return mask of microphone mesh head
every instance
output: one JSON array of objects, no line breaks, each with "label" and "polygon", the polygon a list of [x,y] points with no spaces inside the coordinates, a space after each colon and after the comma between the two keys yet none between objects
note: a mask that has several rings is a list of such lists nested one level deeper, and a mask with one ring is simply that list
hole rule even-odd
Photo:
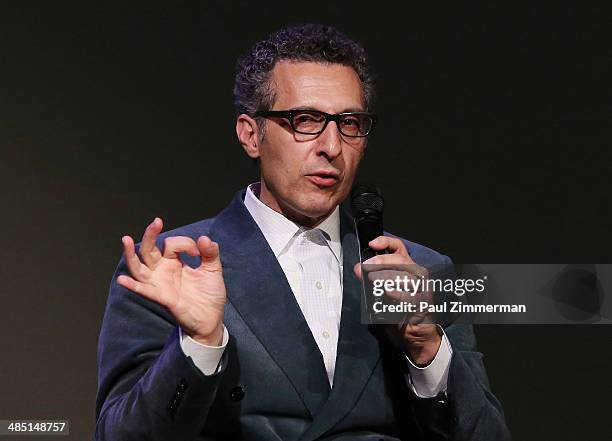
[{"label": "microphone mesh head", "polygon": [[384,207],[384,201],[380,190],[377,186],[360,184],[353,189],[351,199],[351,205],[353,212],[356,216],[360,213],[369,212],[373,212],[379,215],[382,215]]}]

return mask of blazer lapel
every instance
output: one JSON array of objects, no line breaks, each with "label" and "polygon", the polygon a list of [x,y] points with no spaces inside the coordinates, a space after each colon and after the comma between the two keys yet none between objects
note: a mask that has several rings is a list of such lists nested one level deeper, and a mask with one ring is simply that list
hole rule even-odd
[{"label": "blazer lapel", "polygon": [[379,344],[377,338],[373,335],[369,326],[361,323],[362,293],[361,284],[355,275],[353,269],[354,265],[359,262],[359,253],[353,218],[343,209],[341,213],[341,231],[343,255],[343,300],[338,347],[333,387],[328,400],[319,412],[313,423],[300,439],[300,441],[314,440],[330,429],[348,413],[355,405],[379,361],[380,357]]},{"label": "blazer lapel", "polygon": [[329,396],[330,388],[322,356],[301,311],[284,273],[266,240],[243,203],[245,190],[237,193],[231,203],[215,220],[210,231],[211,238],[219,243],[226,286],[229,300],[252,331],[286,375],[303,401],[311,416],[316,415]]}]

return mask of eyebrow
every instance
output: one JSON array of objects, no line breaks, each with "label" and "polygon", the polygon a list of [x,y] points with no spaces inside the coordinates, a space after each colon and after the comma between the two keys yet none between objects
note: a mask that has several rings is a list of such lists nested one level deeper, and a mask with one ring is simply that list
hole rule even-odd
[{"label": "eyebrow", "polygon": [[[295,106],[297,107],[293,107],[289,110],[311,110],[318,111],[322,112],[323,111],[319,109],[311,106]],[[364,108],[350,107],[349,108],[345,108],[345,109],[337,113],[361,112],[365,112]]]}]

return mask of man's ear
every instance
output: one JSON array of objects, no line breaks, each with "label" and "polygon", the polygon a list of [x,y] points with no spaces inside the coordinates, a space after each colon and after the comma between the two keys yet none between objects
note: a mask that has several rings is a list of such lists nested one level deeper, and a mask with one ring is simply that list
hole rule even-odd
[{"label": "man's ear", "polygon": [[236,126],[236,132],[238,139],[248,156],[254,159],[259,158],[260,154],[259,148],[260,144],[259,129],[256,121],[250,116],[246,114],[241,114],[237,117]]}]

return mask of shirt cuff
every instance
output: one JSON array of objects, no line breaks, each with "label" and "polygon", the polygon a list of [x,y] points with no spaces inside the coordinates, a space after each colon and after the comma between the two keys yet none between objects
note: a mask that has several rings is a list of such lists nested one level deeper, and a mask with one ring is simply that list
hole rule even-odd
[{"label": "shirt cuff", "polygon": [[229,339],[229,335],[225,326],[223,326],[223,337],[221,346],[210,346],[202,344],[194,340],[189,336],[182,333],[182,329],[179,326],[179,336],[181,349],[186,356],[190,357],[197,368],[205,375],[209,376],[218,373],[222,369],[221,360]]},{"label": "shirt cuff", "polygon": [[443,330],[442,340],[437,353],[432,362],[425,367],[418,367],[406,356],[408,367],[407,381],[410,387],[417,397],[424,398],[431,398],[436,396],[441,392],[445,392],[447,388],[448,374],[453,351],[449,341]]}]

